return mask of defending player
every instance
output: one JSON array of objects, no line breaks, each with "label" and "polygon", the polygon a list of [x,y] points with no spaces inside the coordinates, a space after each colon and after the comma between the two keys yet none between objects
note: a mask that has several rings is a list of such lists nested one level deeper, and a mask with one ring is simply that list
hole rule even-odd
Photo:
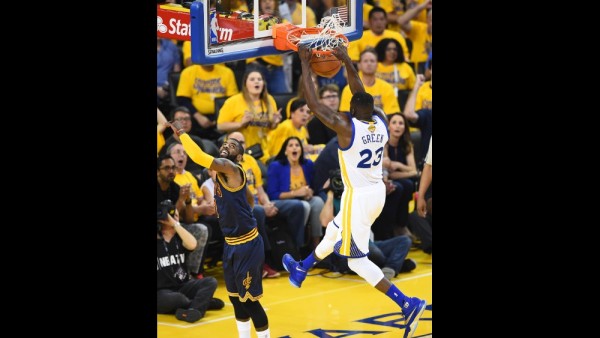
[{"label": "defending player", "polygon": [[244,151],[243,146],[236,140],[231,138],[223,142],[219,152],[221,158],[215,158],[203,152],[201,148],[184,132],[179,121],[174,121],[171,125],[172,129],[180,138],[185,150],[193,161],[207,168],[217,171],[217,180],[215,184],[215,205],[220,227],[225,238],[223,253],[223,266],[226,288],[234,308],[239,338],[250,338],[251,329],[249,320],[252,319],[258,338],[270,338],[270,333],[267,316],[259,300],[263,295],[262,278],[262,270],[264,259],[264,247],[263,240],[257,229],[257,224],[252,212],[254,200],[246,186],[246,174],[238,163],[242,158]]}]

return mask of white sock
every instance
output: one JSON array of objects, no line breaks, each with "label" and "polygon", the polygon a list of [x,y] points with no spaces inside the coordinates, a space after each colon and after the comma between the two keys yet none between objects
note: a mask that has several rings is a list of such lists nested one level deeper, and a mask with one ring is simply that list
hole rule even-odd
[{"label": "white sock", "polygon": [[250,320],[243,322],[236,320],[237,327],[239,335],[239,338],[251,338],[251,324]]},{"label": "white sock", "polygon": [[268,327],[266,330],[262,331],[257,331],[257,337],[260,338],[270,338],[270,331]]}]

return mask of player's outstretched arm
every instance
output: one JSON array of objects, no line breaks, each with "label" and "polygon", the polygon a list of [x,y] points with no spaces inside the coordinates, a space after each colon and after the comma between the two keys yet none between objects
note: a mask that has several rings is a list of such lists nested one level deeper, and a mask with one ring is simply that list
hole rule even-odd
[{"label": "player's outstretched arm", "polygon": [[352,129],[348,119],[343,115],[336,112],[327,106],[318,101],[316,92],[311,77],[311,71],[309,63],[312,56],[312,51],[304,45],[299,45],[298,53],[301,61],[302,71],[302,83],[305,97],[308,106],[315,115],[329,128],[335,131],[339,135],[351,136]]},{"label": "player's outstretched arm", "polygon": [[182,128],[179,121],[175,121],[171,123],[171,127],[173,130],[179,137],[185,150],[189,157],[191,159],[196,163],[204,167],[220,172],[224,173],[227,175],[234,175],[239,174],[237,167],[233,162],[225,158],[216,158],[204,152],[191,138]]},{"label": "player's outstretched arm", "polygon": [[357,71],[352,62],[348,54],[346,46],[339,44],[332,52],[339,60],[343,62],[346,68],[348,84],[349,84],[352,95],[359,92],[365,92],[364,86],[359,76]]}]

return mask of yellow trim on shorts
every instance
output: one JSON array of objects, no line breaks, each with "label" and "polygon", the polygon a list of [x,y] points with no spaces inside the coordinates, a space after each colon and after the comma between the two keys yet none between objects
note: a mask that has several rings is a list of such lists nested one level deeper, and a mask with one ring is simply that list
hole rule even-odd
[{"label": "yellow trim on shorts", "polygon": [[239,295],[239,293],[234,293],[228,292],[228,295],[232,297],[236,297],[241,301],[239,302],[244,302],[248,300],[249,299],[252,301],[256,301],[263,297],[263,295],[253,296],[248,292],[247,291],[243,299]]},{"label": "yellow trim on shorts", "polygon": [[225,240],[228,245],[239,245],[250,241],[254,239],[258,236],[258,231],[256,227],[249,232],[241,236],[235,237],[225,237]]}]

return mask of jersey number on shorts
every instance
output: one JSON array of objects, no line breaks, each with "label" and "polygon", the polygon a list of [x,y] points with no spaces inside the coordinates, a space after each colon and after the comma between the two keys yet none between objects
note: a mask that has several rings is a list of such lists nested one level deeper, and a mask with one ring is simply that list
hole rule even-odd
[{"label": "jersey number on shorts", "polygon": [[365,149],[360,152],[361,157],[361,161],[358,163],[357,167],[360,168],[369,168],[372,166],[376,166],[381,162],[383,150],[383,147],[379,147],[375,152],[375,158],[371,165],[370,161],[373,155],[370,149]]}]

